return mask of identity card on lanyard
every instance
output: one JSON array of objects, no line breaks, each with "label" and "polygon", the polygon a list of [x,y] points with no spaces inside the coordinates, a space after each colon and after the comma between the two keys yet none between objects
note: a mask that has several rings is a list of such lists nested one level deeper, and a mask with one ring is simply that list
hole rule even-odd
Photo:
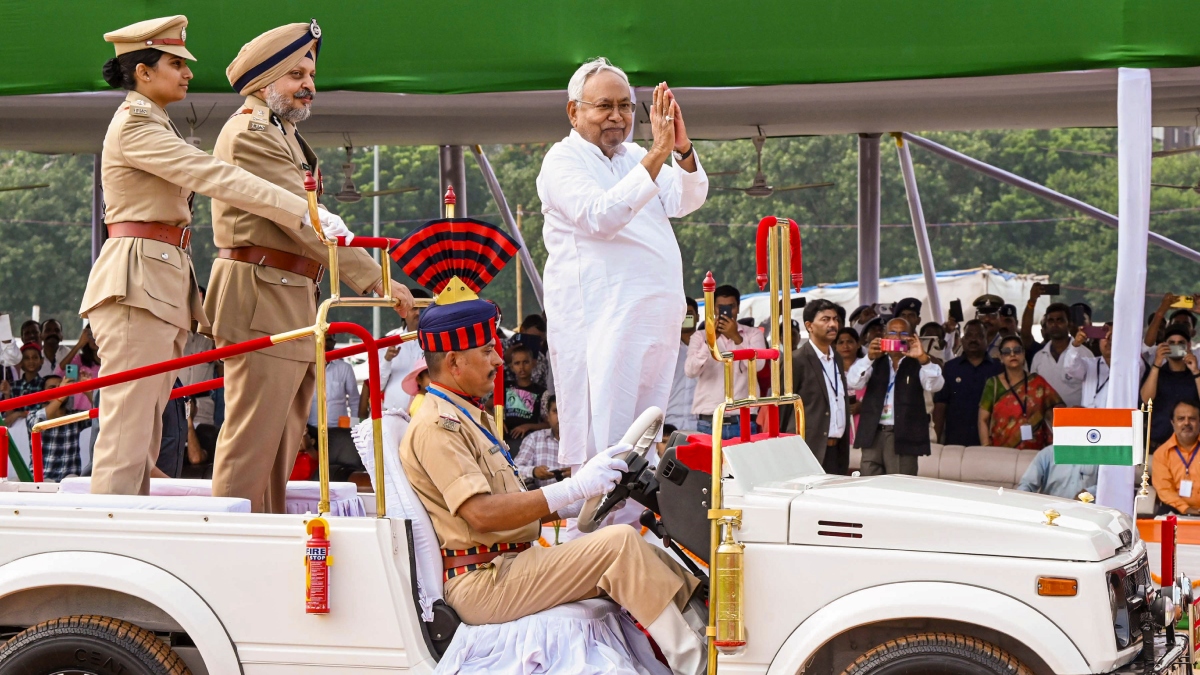
[{"label": "identity card on lanyard", "polygon": [[466,409],[454,401],[445,394],[433,387],[427,387],[426,392],[444,400],[454,406],[468,417],[493,445],[488,452],[494,455],[497,451],[502,453],[517,479],[518,485],[524,486],[524,482],[520,477],[519,472],[510,454],[503,444],[485,427],[476,420],[474,416]]},{"label": "identity card on lanyard", "polygon": [[1175,451],[1185,468],[1185,478],[1180,482],[1179,493],[1180,497],[1187,499],[1192,498],[1193,482],[1190,478],[1190,467],[1196,456],[1197,450],[1200,444],[1193,448],[1188,459],[1184,459],[1184,457],[1178,446],[1175,447]]}]

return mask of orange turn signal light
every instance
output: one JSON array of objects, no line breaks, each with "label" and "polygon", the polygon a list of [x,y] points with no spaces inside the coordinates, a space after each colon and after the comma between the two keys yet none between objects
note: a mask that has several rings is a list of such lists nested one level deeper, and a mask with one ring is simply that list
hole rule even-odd
[{"label": "orange turn signal light", "polygon": [[1076,579],[1055,577],[1046,577],[1045,576],[1037,578],[1037,591],[1040,596],[1071,597],[1076,596],[1078,591],[1078,582]]}]

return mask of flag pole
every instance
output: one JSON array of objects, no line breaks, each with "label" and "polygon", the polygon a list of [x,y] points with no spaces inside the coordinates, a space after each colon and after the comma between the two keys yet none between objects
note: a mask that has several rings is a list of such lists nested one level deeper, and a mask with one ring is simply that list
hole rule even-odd
[{"label": "flag pole", "polygon": [[1149,476],[1150,438],[1149,431],[1151,427],[1152,419],[1153,399],[1149,399],[1142,409],[1146,412],[1147,416],[1144,429],[1144,442],[1143,471],[1141,485],[1137,498],[1149,498]]}]

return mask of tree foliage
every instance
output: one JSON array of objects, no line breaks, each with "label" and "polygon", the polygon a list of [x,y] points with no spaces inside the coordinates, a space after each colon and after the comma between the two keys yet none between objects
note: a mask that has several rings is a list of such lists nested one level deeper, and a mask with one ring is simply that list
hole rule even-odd
[{"label": "tree foliage", "polygon": [[[1090,301],[1099,317],[1110,316],[1116,265],[1117,231],[1062,207],[1002,184],[914,147],[912,152],[936,267],[944,271],[989,265],[1015,272],[1047,274],[1065,287],[1065,299]],[[805,284],[845,282],[856,278],[857,138],[852,136],[768,138],[763,155],[763,169],[773,186],[834,180],[832,188],[792,191],[757,200],[735,192],[712,190],[705,207],[676,223],[688,294],[698,294],[704,273],[711,269],[720,282],[753,290],[753,225],[766,214],[790,217],[803,225]],[[37,303],[44,317],[59,317],[71,332],[78,330],[77,312],[89,269],[92,157],[0,152],[0,186],[46,182],[51,188],[0,194],[0,309],[20,322]],[[929,134],[936,141],[1114,213],[1117,207],[1116,159],[1114,129],[1063,129],[1059,130],[952,132]],[[420,191],[380,197],[381,234],[400,238],[440,212],[436,147],[381,147],[379,189],[416,186]],[[523,207],[522,233],[539,268],[546,261],[535,181],[547,144],[485,147],[513,210]],[[881,276],[919,273],[920,268],[894,145],[886,135],[882,141]],[[1200,194],[1155,188],[1150,229],[1191,246],[1200,220]],[[739,175],[711,177],[712,185],[748,185],[753,177],[755,156],[751,142],[698,142],[698,154],[708,171],[742,170]],[[1152,246],[1148,258],[1147,294],[1193,291],[1196,265]],[[196,198],[194,255],[197,277],[205,284],[213,257],[209,199]],[[1186,185],[1200,180],[1200,156],[1186,155],[1154,160],[1154,181]],[[500,224],[499,211],[468,152],[468,213]],[[515,266],[510,264],[484,293],[505,308],[507,326],[516,322]],[[341,205],[327,195],[324,202],[361,234],[371,233],[373,200]],[[338,191],[342,177],[343,149],[319,150],[329,194]],[[359,190],[374,190],[371,149],[354,150],[352,174]],[[337,317],[370,325],[369,310],[340,310]],[[538,310],[528,282],[522,296],[525,314]],[[384,312],[383,329],[397,326],[399,318]]]}]

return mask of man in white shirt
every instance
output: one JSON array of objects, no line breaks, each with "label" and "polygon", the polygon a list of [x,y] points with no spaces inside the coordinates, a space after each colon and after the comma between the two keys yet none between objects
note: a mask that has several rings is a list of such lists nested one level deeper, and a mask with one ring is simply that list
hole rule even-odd
[{"label": "man in white shirt", "polygon": [[38,375],[45,377],[49,375],[55,370],[63,367],[62,359],[70,352],[70,347],[62,344],[63,332],[62,325],[58,320],[51,318],[42,323],[41,341],[44,359],[42,368]]},{"label": "man in white shirt", "polygon": [[[423,352],[417,340],[412,340],[399,345],[380,350],[380,379],[383,390],[383,406],[385,410],[399,409],[407,411],[413,397],[402,389],[402,382],[417,361],[423,357]],[[421,309],[414,306],[404,318],[405,325],[386,334],[390,336],[417,330]],[[410,290],[414,298],[431,298],[430,293],[421,287]],[[365,418],[357,404],[353,409],[359,412],[359,417]]]},{"label": "man in white shirt", "polygon": [[[1082,382],[1080,406],[1087,408],[1107,408],[1108,385],[1111,361],[1111,339],[1112,323],[1105,323],[1107,335],[1099,341],[1101,356],[1096,358],[1084,345],[1087,338],[1082,329],[1078,331],[1069,350],[1063,355],[1061,362],[1063,370],[1074,379]],[[1139,380],[1146,370],[1146,362],[1139,360]]]},{"label": "man in white shirt", "polygon": [[[350,417],[357,413],[359,407],[360,395],[352,365],[344,359],[335,359],[327,362],[325,379],[327,414],[327,426],[338,427],[340,417]],[[311,409],[308,424],[316,427],[318,420],[318,396],[314,396],[313,405]],[[335,350],[334,342],[332,339],[326,341],[326,353]]]},{"label": "man in white shirt", "polygon": [[667,407],[678,349],[679,329],[685,313],[681,254],[669,219],[686,216],[704,204],[709,184],[687,133],[679,104],[665,82],[655,88],[649,110],[653,144],[648,150],[629,141],[635,109],[627,76],[605,59],[597,59],[583,65],[570,80],[566,110],[574,131],[548,151],[536,183],[544,217],[543,235],[548,255],[544,276],[549,349],[561,416],[560,460],[573,467],[619,440],[639,414],[649,406]]},{"label": "man in white shirt", "polygon": [[1069,307],[1063,303],[1053,303],[1045,310],[1043,322],[1046,339],[1046,343],[1034,356],[1030,365],[1030,372],[1041,375],[1062,398],[1067,407],[1079,407],[1081,402],[1083,378],[1075,376],[1064,367],[1064,357],[1069,350],[1082,350],[1086,353],[1079,356],[1092,356],[1085,346],[1072,346],[1069,322]]},{"label": "man in white shirt", "polygon": [[698,418],[692,411],[696,381],[695,377],[689,377],[685,371],[687,356],[691,339],[699,322],[698,304],[693,298],[686,298],[687,308],[680,334],[680,340],[672,385],[664,422],[680,430],[689,430],[696,429]]},{"label": "man in white shirt", "polygon": [[866,356],[851,366],[846,377],[850,390],[866,389],[862,397],[855,447],[862,449],[861,475],[901,474],[917,475],[917,457],[930,454],[930,418],[925,406],[924,392],[939,392],[945,383],[940,368],[925,352],[913,329],[905,319],[895,318],[887,323],[884,336],[870,341]]},{"label": "man in white shirt", "polygon": [[[714,414],[718,405],[725,401],[724,365],[714,358],[706,342],[704,332],[696,331],[691,337],[685,367],[685,374],[696,379],[692,412],[699,417],[697,428],[702,433],[711,433],[715,425]],[[716,310],[717,350],[723,353],[739,349],[766,349],[765,337],[760,329],[737,323],[740,294],[731,284],[716,287],[714,295]],[[756,373],[749,373],[749,361],[738,361],[733,364],[733,391],[735,400],[748,397],[750,377],[756,377]],[[725,416],[722,439],[736,438],[740,432],[740,420],[735,411]],[[767,360],[758,360],[757,370],[767,367]],[[752,433],[757,429],[752,421]]]}]

